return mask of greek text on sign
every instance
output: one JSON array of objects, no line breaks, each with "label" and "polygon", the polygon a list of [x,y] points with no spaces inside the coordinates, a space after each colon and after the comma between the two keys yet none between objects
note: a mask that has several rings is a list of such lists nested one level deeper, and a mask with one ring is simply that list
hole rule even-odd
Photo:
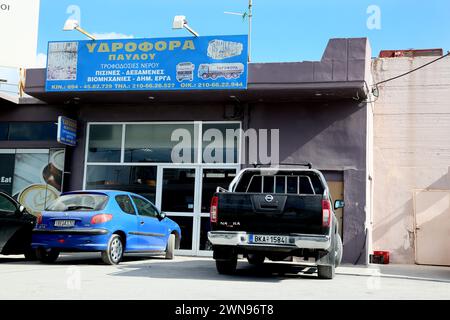
[{"label": "greek text on sign", "polygon": [[48,53],[46,91],[112,91],[121,90],[125,91],[142,90],[204,90],[209,89],[218,90],[241,89],[247,88],[247,36],[243,35],[235,36],[213,36],[192,38],[130,39],[58,42],[49,42]]},{"label": "greek text on sign", "polygon": [[76,136],[77,128],[77,122],[74,120],[62,116],[58,116],[58,126],[57,141],[60,143],[71,146],[75,146],[76,144],[76,140],[77,134]]}]

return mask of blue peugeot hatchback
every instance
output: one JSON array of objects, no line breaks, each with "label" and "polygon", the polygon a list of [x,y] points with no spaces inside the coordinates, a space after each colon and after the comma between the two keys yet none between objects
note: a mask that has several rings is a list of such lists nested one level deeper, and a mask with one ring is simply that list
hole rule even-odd
[{"label": "blue peugeot hatchback", "polygon": [[124,253],[144,253],[148,252],[165,254],[166,259],[173,259],[175,249],[179,248],[181,236],[180,227],[156,208],[150,201],[134,193],[106,190],[108,191],[79,191],[63,193],[39,216],[32,237],[32,246],[36,251],[37,258],[42,262],[49,263],[55,262],[61,252],[101,252],[102,259],[107,264],[118,264],[121,260]]}]

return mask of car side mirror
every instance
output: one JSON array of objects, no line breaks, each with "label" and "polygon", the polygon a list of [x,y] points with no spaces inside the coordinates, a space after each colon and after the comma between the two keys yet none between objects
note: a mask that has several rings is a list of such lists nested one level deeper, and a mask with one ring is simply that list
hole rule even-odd
[{"label": "car side mirror", "polygon": [[161,221],[162,220],[166,218],[166,213],[162,212],[161,211],[159,216]]},{"label": "car side mirror", "polygon": [[334,205],[334,209],[338,209],[346,207],[345,206],[345,202],[342,200],[336,200]]},{"label": "car side mirror", "polygon": [[24,206],[22,205],[20,205],[17,210],[16,213],[20,215],[24,214],[26,210]]}]

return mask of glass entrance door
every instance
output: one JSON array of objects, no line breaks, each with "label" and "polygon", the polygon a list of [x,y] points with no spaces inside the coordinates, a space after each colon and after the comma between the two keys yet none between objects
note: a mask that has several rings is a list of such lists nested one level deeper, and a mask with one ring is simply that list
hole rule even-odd
[{"label": "glass entrance door", "polygon": [[156,206],[162,211],[166,213],[168,217],[178,223],[181,229],[181,234],[180,253],[187,254],[195,254],[196,251],[195,244],[196,235],[194,225],[194,221],[197,203],[196,198],[198,195],[196,186],[197,174],[198,170],[194,167],[166,167],[160,166],[158,172],[158,181],[159,183]]},{"label": "glass entrance door", "polygon": [[227,189],[229,185],[236,175],[237,171],[237,167],[231,168],[203,167],[201,176],[199,180],[199,188],[201,192],[200,205],[200,213],[197,220],[199,233],[199,239],[197,255],[206,256],[212,256],[212,248],[207,236],[208,231],[210,231],[210,205],[212,197],[216,191],[217,187],[221,187]]},{"label": "glass entrance door", "polygon": [[211,246],[207,238],[207,233],[210,229],[209,213],[211,197],[215,192],[218,186],[226,188],[235,176],[237,171],[236,167],[221,168],[201,166],[182,167],[163,167],[159,168],[158,179],[159,184],[156,205],[172,219],[180,225],[182,236],[180,247],[179,254],[210,256],[212,255]]}]

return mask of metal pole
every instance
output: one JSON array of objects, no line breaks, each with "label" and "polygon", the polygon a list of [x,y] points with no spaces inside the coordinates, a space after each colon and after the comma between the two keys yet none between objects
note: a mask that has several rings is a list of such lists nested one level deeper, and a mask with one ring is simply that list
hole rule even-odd
[{"label": "metal pole", "polygon": [[96,40],[96,38],[92,35],[80,27],[78,26],[76,26],[75,29],[76,30],[82,33],[93,40]]},{"label": "metal pole", "polygon": [[249,0],[249,23],[248,40],[248,62],[252,61],[251,60],[251,40],[252,22],[252,0]]}]

